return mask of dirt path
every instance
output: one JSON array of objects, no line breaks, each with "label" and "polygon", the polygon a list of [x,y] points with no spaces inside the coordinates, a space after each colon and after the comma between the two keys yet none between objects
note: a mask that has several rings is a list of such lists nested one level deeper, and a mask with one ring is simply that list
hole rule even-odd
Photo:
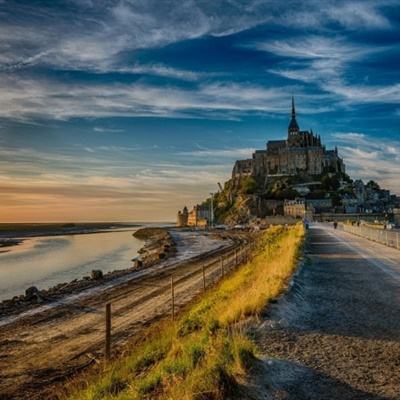
[{"label": "dirt path", "polygon": [[309,260],[294,279],[291,291],[270,308],[256,332],[257,338],[266,355],[265,370],[262,380],[267,388],[265,398],[295,400],[369,400],[400,399],[400,251],[321,225],[315,225],[310,231],[308,254]]},{"label": "dirt path", "polygon": [[[210,266],[206,269],[206,278],[208,286],[221,277],[220,257],[224,254],[226,272],[229,264],[233,267],[235,256],[234,250],[240,241],[234,240],[223,241],[192,235],[194,237],[179,237],[178,244],[181,251],[176,259],[147,270],[143,273],[127,277],[122,282],[65,302],[0,327],[0,399],[43,399],[49,396],[48,387],[78,368],[84,367],[94,359],[102,358],[104,335],[104,307],[106,302],[112,302],[112,338],[114,347],[123,345],[129,337],[137,333],[145,326],[160,317],[170,313],[171,308],[170,289],[170,275],[174,272],[176,304],[178,308],[194,298],[203,289],[203,277],[200,269],[205,263]],[[187,240],[192,240],[190,246]]]}]

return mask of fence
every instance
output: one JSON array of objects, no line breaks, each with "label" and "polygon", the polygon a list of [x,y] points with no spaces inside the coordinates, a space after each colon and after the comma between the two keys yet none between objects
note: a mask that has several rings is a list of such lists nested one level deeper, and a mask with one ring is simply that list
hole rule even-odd
[{"label": "fence", "polygon": [[396,248],[400,250],[400,232],[391,230],[383,229],[378,229],[362,226],[350,225],[346,224],[342,224],[342,229],[346,232],[348,232],[375,242],[383,244],[387,246]]},{"label": "fence", "polygon": [[[195,286],[201,287],[199,292],[205,292],[210,287],[230,273],[234,271],[238,266],[248,261],[251,252],[254,248],[254,244],[236,246],[232,251],[232,248],[211,261],[207,261],[203,262],[201,267],[184,274],[178,269],[170,273],[170,284],[163,286],[153,285],[160,288],[160,295],[170,290],[170,314],[173,322],[176,316],[177,304],[179,297],[179,286],[189,281],[194,279]],[[112,355],[112,300],[105,305],[105,330],[104,353],[104,358],[106,362],[110,360]]]}]

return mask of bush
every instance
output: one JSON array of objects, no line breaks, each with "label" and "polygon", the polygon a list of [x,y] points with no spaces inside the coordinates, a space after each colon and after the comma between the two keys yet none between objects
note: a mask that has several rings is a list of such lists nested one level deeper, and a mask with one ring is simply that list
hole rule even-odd
[{"label": "bush", "polygon": [[254,194],[257,189],[258,186],[256,181],[251,177],[247,177],[243,179],[241,183],[241,189],[243,193],[248,194]]}]

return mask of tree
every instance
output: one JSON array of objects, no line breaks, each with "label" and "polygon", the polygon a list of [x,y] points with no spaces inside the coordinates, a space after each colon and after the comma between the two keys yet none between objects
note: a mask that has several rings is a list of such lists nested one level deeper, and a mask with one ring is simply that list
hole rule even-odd
[{"label": "tree", "polygon": [[251,177],[247,177],[242,180],[241,185],[242,192],[246,194],[252,194],[256,191],[258,186],[255,180]]},{"label": "tree", "polygon": [[380,188],[379,184],[372,180],[371,180],[365,185],[369,188],[375,190],[380,190]]}]

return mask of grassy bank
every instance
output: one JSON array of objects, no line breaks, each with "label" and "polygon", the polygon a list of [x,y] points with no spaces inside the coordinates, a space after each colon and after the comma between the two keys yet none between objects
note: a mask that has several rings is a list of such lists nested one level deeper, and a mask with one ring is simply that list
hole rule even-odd
[{"label": "grassy bank", "polygon": [[257,315],[271,299],[276,298],[285,288],[288,279],[294,270],[304,234],[302,226],[298,225],[290,228],[274,227],[264,232],[259,239],[250,261],[228,277],[217,287],[209,291],[200,299],[173,324],[165,321],[149,329],[144,337],[134,344],[132,354],[117,361],[105,371],[96,376],[90,376],[84,384],[79,380],[74,382],[75,390],[66,398],[91,400],[110,399],[126,400],[131,399],[222,399],[237,388],[237,378],[246,373],[253,363],[256,352],[255,346],[239,326],[238,322],[250,316]]}]

